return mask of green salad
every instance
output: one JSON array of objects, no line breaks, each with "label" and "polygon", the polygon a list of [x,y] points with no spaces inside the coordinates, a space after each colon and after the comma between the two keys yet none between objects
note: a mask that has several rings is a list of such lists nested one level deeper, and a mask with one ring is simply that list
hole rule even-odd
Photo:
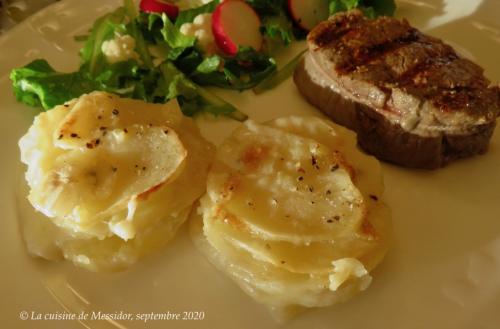
[{"label": "green salad", "polygon": [[184,114],[190,116],[203,112],[228,116],[238,120],[245,120],[246,116],[231,105],[207,90],[205,85],[228,89],[243,90],[254,88],[257,93],[269,89],[289,77],[298,61],[297,57],[278,72],[273,53],[276,47],[284,47],[296,40],[303,39],[309,30],[318,22],[339,11],[361,8],[367,16],[392,15],[395,9],[394,0],[322,0],[316,1],[282,0],[176,1],[142,0],[138,9],[133,0],[124,0],[122,6],[96,20],[88,34],[74,38],[84,43],[79,53],[81,61],[78,71],[68,73],[58,72],[44,59],[37,59],[23,67],[12,70],[10,77],[17,100],[27,105],[47,110],[86,93],[96,90],[111,92],[123,96],[156,103],[164,103],[176,97]]}]

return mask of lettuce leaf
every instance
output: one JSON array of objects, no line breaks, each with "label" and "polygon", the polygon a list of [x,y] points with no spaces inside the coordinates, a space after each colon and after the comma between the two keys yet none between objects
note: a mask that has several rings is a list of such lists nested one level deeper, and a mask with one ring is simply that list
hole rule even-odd
[{"label": "lettuce leaf", "polygon": [[161,17],[163,23],[163,27],[161,29],[161,33],[165,41],[172,49],[176,49],[180,48],[185,49],[191,47],[193,47],[196,41],[196,37],[187,36],[180,32],[170,20],[166,14],[162,14]]},{"label": "lettuce leaf", "polygon": [[96,89],[96,84],[91,80],[85,79],[80,72],[66,73],[58,73],[44,60],[38,59],[23,67],[13,70],[10,75],[13,84],[13,88],[15,96],[18,101],[30,106],[40,106],[45,110],[50,109],[71,99]]}]

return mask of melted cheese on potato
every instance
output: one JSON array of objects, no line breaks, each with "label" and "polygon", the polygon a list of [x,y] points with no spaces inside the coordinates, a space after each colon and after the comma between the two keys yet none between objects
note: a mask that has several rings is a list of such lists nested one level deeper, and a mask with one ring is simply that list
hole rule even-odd
[{"label": "melted cheese on potato", "polygon": [[37,116],[27,134],[20,139],[21,160],[28,165],[26,179],[30,188],[28,199],[34,207],[45,215],[70,238],[59,238],[59,245],[66,257],[81,265],[91,269],[120,269],[133,262],[122,262],[121,266],[106,266],[91,261],[99,257],[88,257],[88,264],[73,251],[79,248],[90,249],[94,240],[93,250],[111,253],[111,245],[117,246],[130,240],[127,246],[144,250],[156,249],[147,247],[146,241],[152,227],[168,228],[171,234],[163,234],[163,240],[167,241],[186,218],[192,204],[205,190],[206,175],[213,156],[213,147],[203,139],[191,119],[184,117],[175,101],[162,105],[121,98],[102,92],[93,92]]},{"label": "melted cheese on potato", "polygon": [[250,121],[231,135],[219,148],[207,182],[207,193],[201,200],[199,211],[202,218],[193,218],[191,228],[194,241],[216,266],[227,273],[250,295],[284,316],[300,308],[325,306],[342,301],[367,288],[371,281],[369,273],[382,259],[387,249],[390,229],[390,212],[380,199],[383,189],[379,161],[360,152],[356,147],[354,134],[325,120],[311,117],[287,117],[262,125]]}]

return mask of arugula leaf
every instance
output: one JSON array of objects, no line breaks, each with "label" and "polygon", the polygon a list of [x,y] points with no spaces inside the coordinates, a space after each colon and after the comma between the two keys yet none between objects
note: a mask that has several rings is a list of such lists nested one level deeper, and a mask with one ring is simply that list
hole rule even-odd
[{"label": "arugula leaf", "polygon": [[103,42],[112,38],[116,32],[126,33],[125,21],[126,17],[124,9],[121,7],[116,10],[96,20],[86,41],[83,47],[80,51],[80,56],[82,61],[82,65],[88,66],[88,70],[92,76],[102,69],[100,66],[105,61],[101,48]]},{"label": "arugula leaf", "polygon": [[167,101],[181,95],[188,99],[196,98],[197,94],[196,89],[196,85],[191,81],[180,71],[170,62],[165,62],[158,67],[162,73],[165,84],[168,88],[165,96]]},{"label": "arugula leaf", "polygon": [[293,26],[291,22],[288,18],[283,12],[279,12],[277,15],[265,16],[262,21],[261,31],[263,35],[268,37],[274,40],[281,40],[286,46],[292,42],[293,34]]},{"label": "arugula leaf", "polygon": [[178,97],[178,100],[184,115],[190,116],[194,116],[200,113],[209,113],[215,116],[226,116],[238,121],[244,121],[249,118],[247,115],[237,109],[231,104],[226,102],[214,94],[201,87],[198,87],[199,97],[192,99],[187,99],[182,96]]},{"label": "arugula leaf", "polygon": [[123,7],[128,17],[132,20],[134,20],[138,15],[138,11],[135,4],[133,0],[123,0]]},{"label": "arugula leaf", "polygon": [[256,51],[250,47],[245,47],[240,49],[237,55],[233,57],[227,57],[219,55],[214,55],[205,59],[195,48],[175,61],[176,66],[195,82],[201,85],[210,85],[228,89],[242,90],[251,88],[257,84],[270,74],[276,70],[276,64],[274,60],[266,55]]},{"label": "arugula leaf", "polygon": [[215,10],[216,6],[221,2],[218,0],[214,0],[204,5],[186,10],[181,11],[177,17],[175,21],[175,27],[180,28],[181,25],[185,23],[189,23],[193,22],[194,18],[200,14],[211,13]]},{"label": "arugula leaf", "polygon": [[221,67],[223,64],[223,60],[220,56],[216,55],[214,55],[206,58],[196,67],[196,71],[203,74],[206,74],[218,71]]},{"label": "arugula leaf", "polygon": [[202,110],[206,112],[210,113],[216,116],[220,115],[224,115],[238,121],[244,121],[249,118],[247,115],[240,111],[231,104],[225,101],[216,95],[209,92],[205,89],[201,87],[198,87],[198,92],[202,101]]},{"label": "arugula leaf", "polygon": [[285,45],[290,44],[295,33],[291,18],[288,15],[287,2],[286,0],[246,0],[258,13],[261,19],[261,33],[271,41],[280,41]]},{"label": "arugula leaf", "polygon": [[373,8],[374,12],[379,16],[382,15],[389,16],[393,16],[395,12],[396,8],[396,5],[394,0],[363,0],[363,5],[367,8]]},{"label": "arugula leaf", "polygon": [[373,7],[362,7],[360,8],[365,16],[371,19],[375,19],[378,16]]},{"label": "arugula leaf", "polygon": [[257,12],[260,15],[275,15],[281,13],[286,6],[286,0],[246,0],[246,2],[252,6]]},{"label": "arugula leaf", "polygon": [[255,94],[260,94],[275,87],[280,84],[291,76],[295,70],[301,59],[303,55],[307,50],[306,48],[297,55],[289,62],[278,71],[276,71],[272,74],[267,77],[253,89]]},{"label": "arugula leaf", "polygon": [[138,26],[137,19],[139,15],[137,9],[133,0],[124,0],[124,6],[125,12],[128,17],[129,23],[127,27],[130,34],[134,39],[136,43],[135,49],[144,63],[150,68],[154,67],[151,57],[147,48],[146,42],[141,31],[140,27]]},{"label": "arugula leaf", "polygon": [[342,11],[345,11],[353,9],[358,7],[359,5],[360,0],[331,0],[329,5],[329,9],[330,15],[332,15]]},{"label": "arugula leaf", "polygon": [[168,86],[168,90],[167,99],[177,97],[182,110],[185,115],[193,116],[201,112],[206,112],[211,113],[216,116],[221,115],[226,115],[236,120],[243,121],[249,118],[233,106],[205,89],[195,84],[189,79],[170,62],[166,62],[159,66],[163,74],[163,78]]}]

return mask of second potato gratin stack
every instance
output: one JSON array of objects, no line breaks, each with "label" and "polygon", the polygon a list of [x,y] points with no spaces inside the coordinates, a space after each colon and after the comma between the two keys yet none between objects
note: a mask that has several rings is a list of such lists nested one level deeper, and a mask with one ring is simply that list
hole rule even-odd
[{"label": "second potato gratin stack", "polygon": [[199,211],[203,219],[193,218],[191,230],[195,243],[219,269],[230,275],[246,293],[277,312],[278,317],[286,317],[305,307],[323,307],[342,301],[367,288],[371,281],[369,273],[382,259],[387,250],[390,226],[390,215],[386,206],[379,200],[384,190],[379,162],[357,150],[354,133],[316,117],[287,117],[262,125],[249,121],[230,136],[220,147],[208,178],[207,193],[202,199]]}]

